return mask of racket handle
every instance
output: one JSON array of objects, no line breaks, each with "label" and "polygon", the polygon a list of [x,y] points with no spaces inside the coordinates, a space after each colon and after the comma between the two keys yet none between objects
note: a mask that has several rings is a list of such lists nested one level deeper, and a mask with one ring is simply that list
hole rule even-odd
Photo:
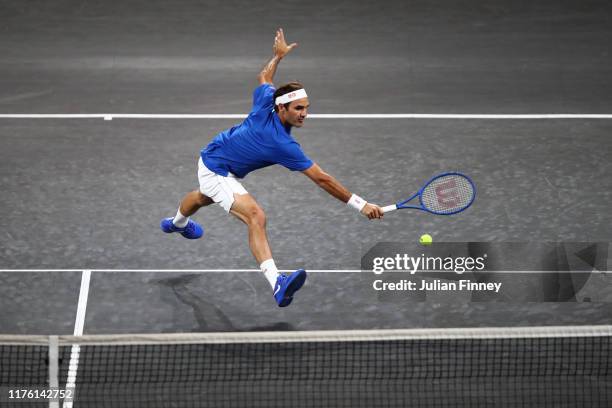
[{"label": "racket handle", "polygon": [[397,209],[397,205],[396,204],[392,204],[394,205],[391,205],[383,207],[382,208],[383,213],[385,213],[393,211]]}]

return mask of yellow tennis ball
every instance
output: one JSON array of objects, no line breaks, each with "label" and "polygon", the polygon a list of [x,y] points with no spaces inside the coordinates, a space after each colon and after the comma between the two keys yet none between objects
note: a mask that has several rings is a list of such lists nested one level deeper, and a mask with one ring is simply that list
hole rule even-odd
[{"label": "yellow tennis ball", "polygon": [[420,244],[425,245],[431,245],[433,241],[432,236],[428,234],[423,234],[420,238],[419,240]]}]

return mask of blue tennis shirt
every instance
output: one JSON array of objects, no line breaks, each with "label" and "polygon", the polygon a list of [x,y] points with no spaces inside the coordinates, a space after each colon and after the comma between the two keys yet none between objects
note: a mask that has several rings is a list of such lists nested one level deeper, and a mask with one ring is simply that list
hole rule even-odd
[{"label": "blue tennis shirt", "polygon": [[201,152],[202,159],[207,168],[219,175],[226,176],[230,173],[241,179],[252,171],[275,164],[279,164],[293,171],[303,171],[312,166],[313,162],[305,155],[300,146],[290,134],[291,127],[285,127],[273,109],[273,95],[276,89],[270,84],[262,84],[253,91],[253,107],[247,118],[240,124],[224,131],[217,135]]}]

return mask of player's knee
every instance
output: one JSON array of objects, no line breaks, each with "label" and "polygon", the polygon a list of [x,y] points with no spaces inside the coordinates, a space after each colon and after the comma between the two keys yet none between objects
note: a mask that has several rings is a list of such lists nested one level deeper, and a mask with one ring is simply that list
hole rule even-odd
[{"label": "player's knee", "polygon": [[197,193],[196,199],[199,206],[205,206],[209,204],[210,204],[211,199],[205,195],[198,191],[196,191]]},{"label": "player's knee", "polygon": [[263,210],[258,206],[254,206],[249,209],[249,218],[250,222],[255,224],[261,227],[265,227],[266,223],[266,216]]}]

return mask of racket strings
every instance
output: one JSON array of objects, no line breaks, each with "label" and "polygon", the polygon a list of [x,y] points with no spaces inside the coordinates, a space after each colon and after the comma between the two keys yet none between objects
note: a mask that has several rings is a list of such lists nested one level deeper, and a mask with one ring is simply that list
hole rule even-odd
[{"label": "racket strings", "polygon": [[473,199],[475,191],[473,185],[466,177],[456,174],[451,174],[434,179],[425,187],[421,193],[421,197],[422,205],[429,211],[439,214],[447,214],[459,211],[470,205]]}]

